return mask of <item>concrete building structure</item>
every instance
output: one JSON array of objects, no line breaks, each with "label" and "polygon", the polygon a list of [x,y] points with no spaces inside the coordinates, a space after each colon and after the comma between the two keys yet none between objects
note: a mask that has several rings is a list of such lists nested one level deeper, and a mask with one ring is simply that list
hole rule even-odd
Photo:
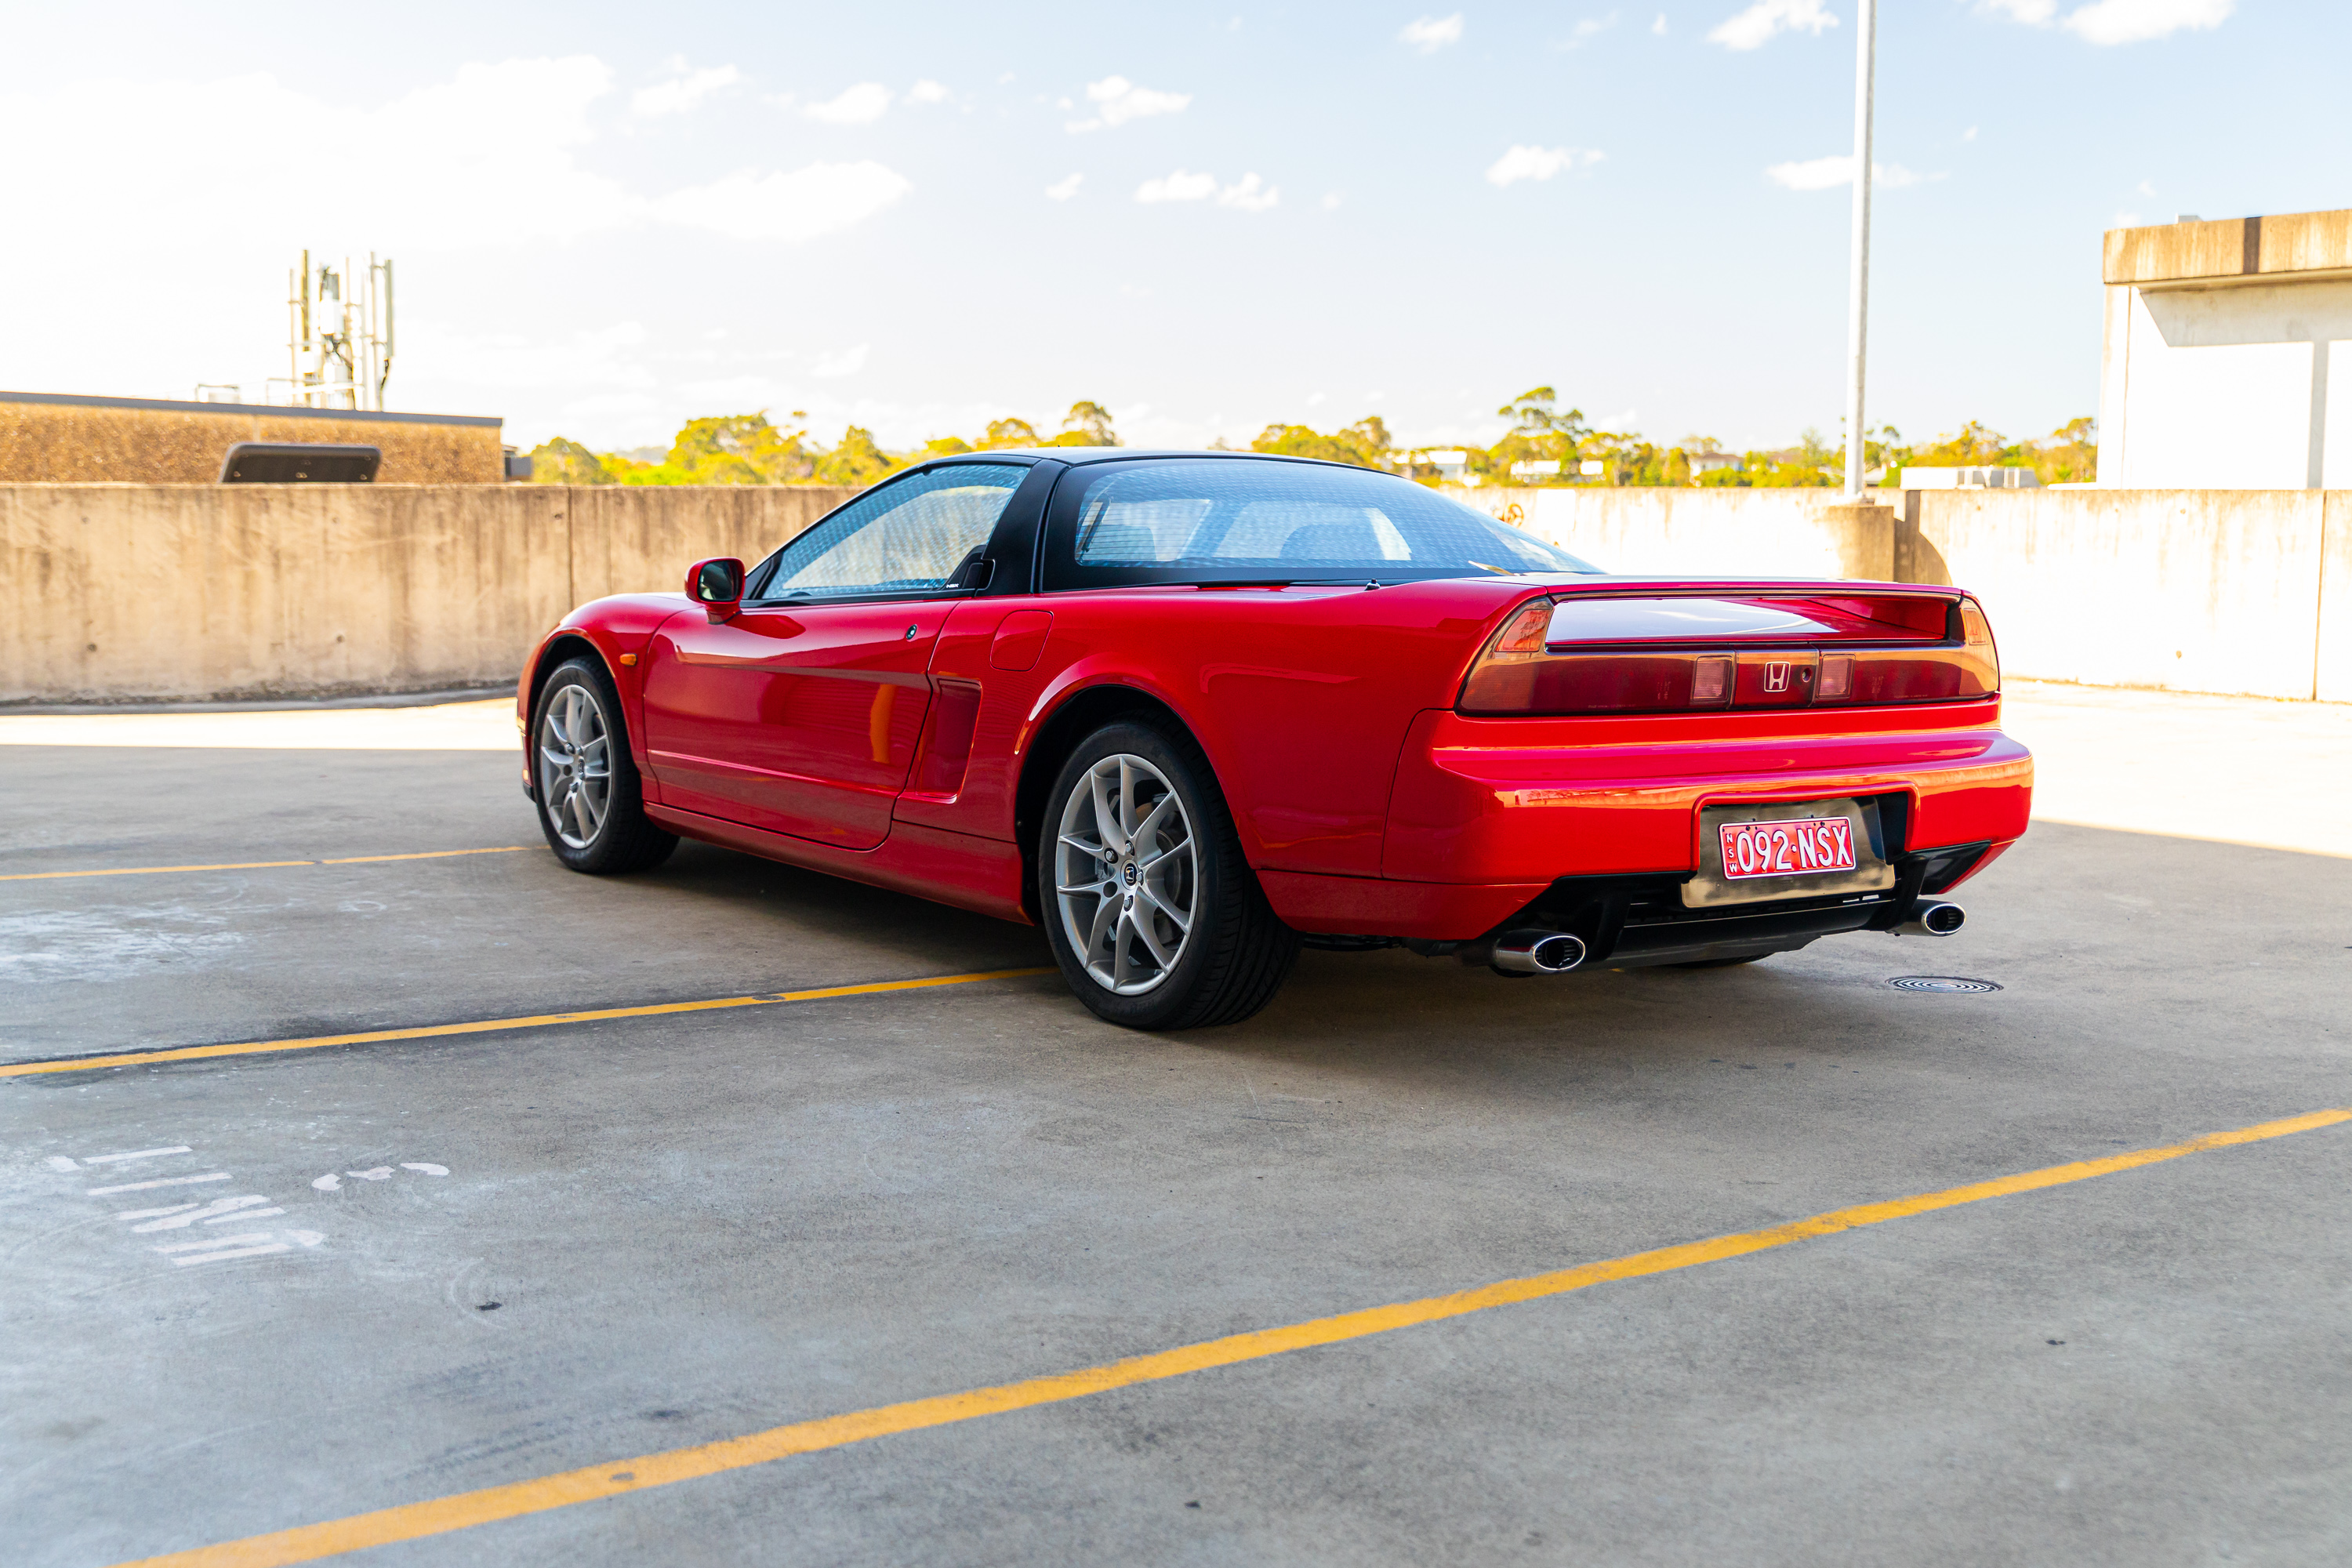
[{"label": "concrete building structure", "polygon": [[378,482],[417,484],[501,483],[508,476],[499,417],[0,391],[0,484],[122,482],[158,484],[215,482],[229,447],[240,442],[320,443],[374,446],[383,453]]},{"label": "concrete building structure", "polygon": [[2170,225],[2111,230],[2105,235],[2103,275],[2106,288],[2098,473],[2102,488],[2306,489],[2352,487],[2352,385],[2342,399],[2329,398],[2333,344],[2352,340],[2352,209],[2211,221],[2185,217]]}]

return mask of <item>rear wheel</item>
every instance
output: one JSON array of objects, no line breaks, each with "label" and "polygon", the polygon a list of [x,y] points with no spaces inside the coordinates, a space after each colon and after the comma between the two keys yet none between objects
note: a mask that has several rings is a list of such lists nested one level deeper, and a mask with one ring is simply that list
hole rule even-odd
[{"label": "rear wheel", "polygon": [[633,763],[616,692],[600,664],[584,657],[566,661],[552,673],[541,689],[531,730],[534,792],[543,832],[552,851],[570,868],[589,874],[612,874],[648,868],[667,858],[678,841],[644,815],[640,782]]},{"label": "rear wheel", "polygon": [[1259,1011],[1278,990],[1299,952],[1299,937],[1275,916],[1244,856],[1227,807],[1203,754],[1189,737],[1139,721],[1122,721],[1100,729],[1082,742],[1061,769],[1039,827],[1039,905],[1055,954],[1070,985],[1089,1008],[1110,1022],[1143,1029],[1172,1029],[1234,1023]]}]

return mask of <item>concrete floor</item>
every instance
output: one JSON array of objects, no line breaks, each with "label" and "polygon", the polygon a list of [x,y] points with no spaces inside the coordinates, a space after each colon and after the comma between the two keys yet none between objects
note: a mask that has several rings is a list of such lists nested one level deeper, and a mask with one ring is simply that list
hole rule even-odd
[{"label": "concrete floor", "polygon": [[[1402,954],[1309,955],[1274,1007],[1241,1027],[1155,1038],[1101,1026],[1053,978],[0,1081],[0,1562],[83,1568],[1465,1287],[2351,1102],[2352,889],[2340,858],[2046,823],[1964,896],[1972,924],[1950,941],[1849,936],[1739,971],[1608,973],[1517,984]],[[2318,1131],[1455,1320],[375,1549],[383,1564],[1032,1563],[2311,1563],[2352,1558],[2352,1127]],[[0,1060],[290,1037],[1045,964],[1036,933],[690,845],[660,872],[619,881],[572,877],[541,849],[465,858],[0,883]],[[443,748],[454,714],[395,720],[374,749],[345,711],[330,738],[1,745],[0,875],[533,845],[510,752]],[[239,1195],[285,1212],[225,1226],[279,1249],[183,1267],[121,1213]],[[1997,980],[1994,995],[1910,994],[1885,982],[1922,971]],[[91,1187],[219,1172],[226,1181],[90,1196]],[[91,1166],[90,1155],[184,1146],[188,1152]]]}]

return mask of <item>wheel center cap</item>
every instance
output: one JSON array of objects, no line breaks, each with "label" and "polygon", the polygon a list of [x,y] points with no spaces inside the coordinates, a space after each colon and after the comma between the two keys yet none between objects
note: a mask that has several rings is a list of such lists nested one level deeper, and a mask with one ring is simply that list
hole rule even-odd
[{"label": "wheel center cap", "polygon": [[1134,886],[1139,879],[1139,870],[1134,862],[1129,861],[1125,864],[1122,874],[1124,881],[1130,887]]}]

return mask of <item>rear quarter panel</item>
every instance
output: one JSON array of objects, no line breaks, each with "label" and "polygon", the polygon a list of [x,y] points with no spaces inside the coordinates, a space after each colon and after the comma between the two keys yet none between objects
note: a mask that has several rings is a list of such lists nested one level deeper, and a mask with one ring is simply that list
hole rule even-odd
[{"label": "rear quarter panel", "polygon": [[[1092,686],[1118,684],[1148,694],[1176,712],[1203,747],[1232,806],[1247,857],[1255,867],[1378,876],[1391,785],[1406,730],[1422,709],[1450,704],[1467,664],[1504,609],[1525,586],[1457,580],[1381,588],[1129,588],[971,602],[950,616],[933,665],[934,675],[977,681],[983,692],[965,785],[953,802],[901,807],[901,819],[1012,838],[1018,775],[1043,725],[1062,704]],[[1036,609],[1054,616],[1042,655],[1029,671],[993,670],[987,655],[1004,616]]]}]

